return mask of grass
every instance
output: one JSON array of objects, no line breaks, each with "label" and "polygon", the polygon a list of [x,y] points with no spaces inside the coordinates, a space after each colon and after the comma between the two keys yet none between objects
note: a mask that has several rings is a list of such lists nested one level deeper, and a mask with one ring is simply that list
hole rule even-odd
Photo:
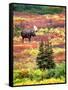
[{"label": "grass", "polygon": [[39,84],[52,84],[61,83],[65,83],[65,79],[63,77],[62,79],[58,78],[57,79],[55,78],[46,79],[38,81],[36,80],[31,80],[27,78],[23,79],[20,79],[22,80],[18,79],[15,81],[14,82],[14,86],[21,85],[32,85],[36,84],[34,85]]}]

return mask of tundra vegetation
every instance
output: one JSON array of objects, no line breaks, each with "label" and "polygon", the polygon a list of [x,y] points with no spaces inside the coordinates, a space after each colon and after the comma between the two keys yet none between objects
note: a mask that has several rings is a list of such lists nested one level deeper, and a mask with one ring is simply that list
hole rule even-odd
[{"label": "tundra vegetation", "polygon": [[[13,82],[14,86],[21,85],[26,85],[43,84],[48,84],[61,83],[65,83],[65,79],[66,75],[65,74],[66,72],[65,67],[66,63],[65,60],[65,8],[63,7],[45,6],[41,6],[35,5],[36,6],[30,5],[22,5],[12,4],[14,5],[13,14],[14,12],[13,21],[14,22],[13,29],[13,63]],[[29,42],[28,38],[24,38],[24,42],[22,42],[22,40],[21,31],[26,30],[33,30],[33,26],[35,25],[36,26],[38,30],[34,33],[36,34],[33,38],[32,36],[30,41]]]}]

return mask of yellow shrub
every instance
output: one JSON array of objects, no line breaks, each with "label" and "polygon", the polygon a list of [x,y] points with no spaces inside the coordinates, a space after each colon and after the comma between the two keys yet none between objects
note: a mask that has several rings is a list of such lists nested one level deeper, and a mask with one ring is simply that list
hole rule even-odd
[{"label": "yellow shrub", "polygon": [[28,69],[23,69],[20,71],[20,75],[23,77],[28,77],[29,71]]}]

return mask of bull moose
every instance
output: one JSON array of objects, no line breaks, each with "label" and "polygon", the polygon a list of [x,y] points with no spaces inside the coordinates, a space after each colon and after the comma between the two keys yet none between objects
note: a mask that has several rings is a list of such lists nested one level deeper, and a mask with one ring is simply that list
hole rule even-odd
[{"label": "bull moose", "polygon": [[35,33],[37,30],[36,26],[34,26],[34,29],[25,29],[21,31],[22,40],[24,41],[25,38],[28,38],[29,41],[31,41],[31,37],[37,36],[36,35],[36,33]]}]

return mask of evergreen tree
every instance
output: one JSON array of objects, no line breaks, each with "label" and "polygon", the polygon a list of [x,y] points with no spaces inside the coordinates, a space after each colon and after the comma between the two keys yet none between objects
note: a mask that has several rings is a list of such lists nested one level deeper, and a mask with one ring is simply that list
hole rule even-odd
[{"label": "evergreen tree", "polygon": [[55,63],[53,59],[53,52],[51,44],[49,42],[46,44],[45,42],[45,48],[44,53],[45,57],[46,67],[44,68],[50,69],[55,68]]},{"label": "evergreen tree", "polygon": [[37,64],[39,68],[44,70],[45,69],[50,69],[55,67],[55,64],[53,58],[53,51],[51,45],[49,45],[49,42],[44,44],[42,41],[39,48],[39,53],[37,57]]},{"label": "evergreen tree", "polygon": [[43,67],[46,67],[42,65],[44,65],[43,61],[44,63],[44,57],[45,59],[44,54],[44,46],[43,48],[44,44],[43,41],[41,41],[39,49],[39,53],[37,57],[37,64],[39,68],[44,69],[46,69]]}]

